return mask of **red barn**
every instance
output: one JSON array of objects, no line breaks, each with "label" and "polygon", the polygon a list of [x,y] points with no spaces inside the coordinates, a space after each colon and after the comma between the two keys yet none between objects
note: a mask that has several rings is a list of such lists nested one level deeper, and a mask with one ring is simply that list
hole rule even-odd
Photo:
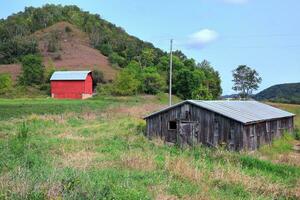
[{"label": "red barn", "polygon": [[92,76],[91,71],[57,71],[55,72],[54,72],[50,79],[51,83],[51,94],[52,98],[65,99],[85,99],[91,97],[93,92],[93,80]]}]

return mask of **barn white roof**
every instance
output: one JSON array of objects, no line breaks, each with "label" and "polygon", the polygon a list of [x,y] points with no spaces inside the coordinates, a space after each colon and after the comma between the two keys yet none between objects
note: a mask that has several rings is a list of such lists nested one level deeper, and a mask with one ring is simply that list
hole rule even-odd
[{"label": "barn white roof", "polygon": [[168,110],[185,103],[189,103],[211,111],[240,122],[245,124],[268,120],[281,118],[295,116],[294,114],[268,105],[266,104],[255,101],[209,101],[191,100],[187,100],[178,104],[172,105],[174,106],[169,107],[145,117],[146,118],[160,113]]},{"label": "barn white roof", "polygon": [[53,73],[50,79],[51,80],[85,80],[87,76],[91,71],[57,71]]}]

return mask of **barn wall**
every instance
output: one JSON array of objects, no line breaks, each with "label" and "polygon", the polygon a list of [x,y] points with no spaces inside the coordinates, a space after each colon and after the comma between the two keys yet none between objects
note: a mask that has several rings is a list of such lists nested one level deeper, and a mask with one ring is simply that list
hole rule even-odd
[{"label": "barn wall", "polygon": [[82,94],[84,91],[84,81],[68,81],[61,80],[57,81],[51,81],[51,92],[53,97],[54,95],[54,98],[67,98],[76,99],[80,99],[82,98]]},{"label": "barn wall", "polygon": [[84,94],[92,94],[93,92],[93,80],[91,74],[92,73],[89,73],[85,81],[84,86]]},{"label": "barn wall", "polygon": [[210,146],[216,146],[223,143],[229,146],[229,148],[235,150],[239,150],[243,148],[243,142],[242,131],[243,127],[241,123],[235,121],[205,109],[200,108],[196,106],[187,103],[150,117],[146,119],[147,123],[147,136],[151,138],[154,137],[158,137],[162,138],[165,142],[176,142],[178,130],[169,130],[168,125],[169,121],[192,121],[197,123],[197,132],[196,137],[197,143],[201,143]]},{"label": "barn wall", "polygon": [[289,131],[287,132],[292,132],[294,126],[293,117],[288,117],[290,118],[284,118],[267,121],[256,123],[254,124],[246,125],[243,134],[243,138],[245,146],[245,149],[252,150],[254,150],[258,148],[262,145],[271,143],[273,139],[278,138],[283,135],[284,132]]},{"label": "barn wall", "polygon": [[181,110],[187,108],[186,104],[174,108],[163,113],[158,114],[146,119],[147,123],[147,136],[151,138],[157,136],[155,137],[160,137],[166,141],[169,142],[176,142],[176,137],[177,131],[175,130],[169,130],[168,125],[169,121],[176,121],[180,119],[184,116],[181,116],[182,112]]},{"label": "barn wall", "polygon": [[[201,143],[210,146],[216,146],[222,144],[226,145],[230,150],[240,150],[244,149],[249,150],[254,150],[258,148],[262,145],[271,143],[272,140],[281,136],[286,131],[292,132],[294,125],[293,117],[277,119],[268,121],[253,123],[255,124],[244,125],[241,123],[231,119],[210,111],[188,103],[186,103],[173,108],[164,112],[157,114],[146,119],[147,123],[147,135],[149,138],[156,137],[161,137],[164,141],[175,143],[179,141],[178,136],[179,133],[178,126],[180,122],[192,122],[197,124],[197,133],[195,135],[197,143]],[[169,130],[168,125],[169,121],[177,121],[177,130]]]}]

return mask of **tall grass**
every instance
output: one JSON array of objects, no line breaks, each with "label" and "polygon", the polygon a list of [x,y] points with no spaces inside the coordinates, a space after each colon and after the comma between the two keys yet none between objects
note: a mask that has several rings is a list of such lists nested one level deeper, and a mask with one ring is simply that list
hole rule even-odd
[{"label": "tall grass", "polygon": [[[7,115],[0,120],[0,199],[281,199],[297,199],[297,182],[300,178],[299,167],[275,163],[270,160],[262,160],[255,154],[228,152],[222,149],[212,149],[201,146],[183,149],[165,144],[160,140],[149,140],[144,136],[145,122],[127,113],[115,112],[111,114],[111,108],[127,107],[138,106],[149,103],[161,103],[160,98],[128,97],[117,98],[111,97],[99,97],[96,99],[85,101],[49,100],[38,99],[27,102],[27,100],[0,100],[0,109],[4,110]],[[277,154],[289,152],[291,138],[289,136],[277,141],[265,150]],[[62,110],[57,111],[51,110],[55,108]],[[22,109],[20,113],[16,108]]]}]

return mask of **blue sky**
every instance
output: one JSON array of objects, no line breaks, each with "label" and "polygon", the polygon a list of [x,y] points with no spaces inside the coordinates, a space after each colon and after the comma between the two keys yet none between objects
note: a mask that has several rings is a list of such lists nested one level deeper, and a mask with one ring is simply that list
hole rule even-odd
[{"label": "blue sky", "polygon": [[219,71],[222,79],[223,94],[232,94],[232,70],[240,64],[245,64],[256,69],[263,78],[260,90],[275,84],[293,82],[300,82],[300,28],[299,24],[300,16],[300,0],[190,0],[186,1],[180,0],[151,0],[146,1],[136,0],[87,0],[83,1],[75,0],[53,1],[31,0],[26,1],[16,0],[0,0],[0,18],[4,18],[13,13],[23,10],[25,6],[39,6],[49,3],[68,5],[74,4],[86,11],[99,14],[103,18],[125,29],[128,33],[150,42],[156,46],[165,50],[169,50],[169,39],[174,38],[174,49],[179,49],[199,62],[206,58]]}]

